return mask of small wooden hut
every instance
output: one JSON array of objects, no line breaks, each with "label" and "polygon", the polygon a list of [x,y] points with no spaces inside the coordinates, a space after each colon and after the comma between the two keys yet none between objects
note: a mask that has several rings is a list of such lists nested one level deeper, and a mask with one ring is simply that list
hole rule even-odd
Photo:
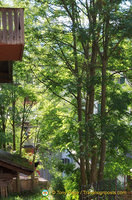
[{"label": "small wooden hut", "polygon": [[8,191],[7,189],[10,183],[11,184],[15,176],[16,178],[18,173],[22,173],[27,175],[31,175],[33,172],[33,166],[29,163],[27,159],[23,158],[16,154],[12,154],[4,151],[2,150],[0,150],[0,196],[5,197],[8,195]]}]

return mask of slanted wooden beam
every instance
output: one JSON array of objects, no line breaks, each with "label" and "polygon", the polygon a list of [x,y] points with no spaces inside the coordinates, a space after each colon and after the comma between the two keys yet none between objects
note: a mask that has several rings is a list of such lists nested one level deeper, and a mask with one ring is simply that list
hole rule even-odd
[{"label": "slanted wooden beam", "polygon": [[8,169],[10,169],[14,171],[22,173],[27,175],[31,175],[33,171],[29,169],[27,169],[23,167],[19,167],[14,165],[10,163],[5,163],[7,162],[0,161],[0,166],[4,167]]},{"label": "slanted wooden beam", "polygon": [[12,179],[17,176],[17,172],[16,174],[6,173],[2,173],[4,174],[0,174],[0,183],[2,179],[3,181],[3,179],[6,180]]}]

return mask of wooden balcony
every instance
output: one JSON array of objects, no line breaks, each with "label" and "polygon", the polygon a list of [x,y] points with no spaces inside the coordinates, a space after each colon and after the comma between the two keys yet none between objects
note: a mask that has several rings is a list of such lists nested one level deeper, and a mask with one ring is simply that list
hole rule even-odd
[{"label": "wooden balcony", "polygon": [[20,8],[0,8],[0,61],[14,61],[21,60],[22,58],[24,46],[24,9]]}]

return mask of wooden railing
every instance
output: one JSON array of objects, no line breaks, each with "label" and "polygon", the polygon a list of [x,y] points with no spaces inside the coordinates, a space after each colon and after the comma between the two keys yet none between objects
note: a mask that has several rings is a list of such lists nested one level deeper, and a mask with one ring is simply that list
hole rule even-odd
[{"label": "wooden railing", "polygon": [[0,44],[24,44],[24,10],[21,8],[0,8]]}]

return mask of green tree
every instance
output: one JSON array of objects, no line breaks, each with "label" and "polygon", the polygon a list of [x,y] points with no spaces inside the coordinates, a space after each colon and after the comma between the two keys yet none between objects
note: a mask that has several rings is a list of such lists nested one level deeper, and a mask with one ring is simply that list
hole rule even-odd
[{"label": "green tree", "polygon": [[[113,70],[110,67],[110,61],[118,53],[121,43],[125,38],[130,36],[129,32],[132,26],[128,26],[124,23],[126,18],[129,25],[131,9],[121,9],[122,1],[85,1],[87,2],[79,1],[78,3],[75,1],[49,1],[44,3],[43,1],[35,1],[33,5],[41,9],[34,9],[35,14],[33,28],[35,35],[35,40],[30,43],[33,47],[34,52],[28,57],[33,60],[34,66],[33,70],[36,76],[52,94],[70,104],[70,108],[77,118],[78,130],[78,137],[77,135],[79,151],[78,154],[80,161],[80,166],[82,185],[86,185],[86,182],[91,183],[95,182],[97,179],[97,163],[99,162],[98,177],[100,181],[103,177],[104,166],[106,150],[107,126],[108,121],[107,112],[107,108],[108,106],[106,94],[110,84],[109,77]],[[97,99],[101,104],[101,114],[94,118],[94,103]],[[101,140],[97,133],[100,130],[101,134]],[[114,71],[119,67],[114,65]],[[39,56],[33,57],[34,53]],[[97,125],[95,119],[99,120]],[[36,49],[34,48],[34,44],[36,44]],[[122,71],[120,67],[118,72]],[[85,162],[86,164],[86,172],[85,169]],[[91,159],[91,166],[89,162]],[[37,72],[35,69],[37,66]],[[121,66],[120,61],[119,64]]]},{"label": "green tree", "polygon": [[[60,148],[64,145],[69,151],[75,160],[79,160],[80,168],[81,185],[82,187],[89,183],[92,184],[98,180],[103,179],[105,159],[106,161],[109,154],[109,149],[111,141],[115,141],[116,133],[113,127],[116,127],[116,131],[123,123],[123,117],[129,121],[129,114],[126,113],[129,108],[131,96],[128,92],[129,88],[123,90],[117,83],[113,81],[118,73],[123,75],[129,77],[130,61],[129,50],[125,52],[124,44],[126,39],[131,43],[130,33],[131,31],[131,7],[126,8],[123,4],[123,1],[106,0],[74,1],[63,0],[59,1],[55,0],[48,1],[36,0],[31,3],[28,1],[21,1],[20,5],[25,7],[25,27],[26,41],[24,61],[22,65],[24,65],[28,68],[23,76],[32,71],[36,79],[36,83],[42,85],[45,92],[48,88],[50,102],[54,96],[53,106],[51,110],[47,110],[48,114],[44,119],[45,138],[49,139],[54,146]],[[94,114],[94,105],[96,100],[101,106],[101,113]],[[129,135],[130,131],[128,123],[125,129]],[[76,150],[76,155],[72,155],[72,150]],[[54,134],[47,138],[49,132]],[[128,138],[123,137],[127,144]],[[127,57],[129,61],[125,63]],[[123,98],[127,95],[126,100]],[[63,115],[64,117],[58,115]]]}]

